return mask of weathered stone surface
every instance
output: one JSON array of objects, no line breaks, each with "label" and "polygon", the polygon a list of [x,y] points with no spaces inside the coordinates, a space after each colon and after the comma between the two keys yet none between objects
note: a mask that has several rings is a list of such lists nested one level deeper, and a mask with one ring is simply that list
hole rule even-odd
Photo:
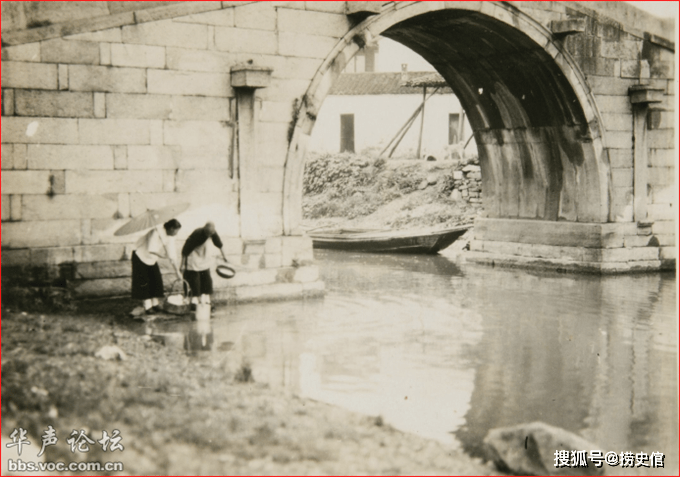
[{"label": "weathered stone surface", "polygon": [[180,150],[177,146],[128,146],[128,159],[127,168],[131,170],[154,170],[173,169],[172,173],[178,166]]},{"label": "weathered stone surface", "polygon": [[1,187],[3,194],[46,194],[50,188],[50,171],[3,171],[1,177],[2,187]]},{"label": "weathered stone surface", "polygon": [[2,224],[2,246],[8,248],[63,247],[73,245],[79,245],[81,241],[81,235],[80,224],[78,220],[52,220],[50,221],[35,221],[7,222]]},{"label": "weathered stone surface", "polygon": [[59,92],[31,90],[17,90],[15,96],[15,110],[17,115],[22,116],[44,117],[91,118],[94,116],[93,96],[91,93]]},{"label": "weathered stone surface", "polygon": [[231,141],[232,128],[222,122],[206,121],[166,121],[164,124],[164,130],[165,144],[172,145],[180,145],[186,147],[205,147],[217,151],[225,151],[230,147]]},{"label": "weathered stone surface", "polygon": [[162,179],[161,175],[154,171],[66,171],[66,194],[101,194],[125,192],[158,192],[162,191]]},{"label": "weathered stone surface", "polygon": [[165,66],[165,47],[141,45],[121,44],[111,44],[111,59],[110,64],[114,66],[134,67],[145,68],[158,68],[163,69]]},{"label": "weathered stone surface", "polygon": [[148,92],[152,94],[172,94],[181,95],[204,96],[227,97],[233,96],[233,92],[231,88],[228,74],[193,72],[174,71],[164,70],[148,70]]},{"label": "weathered stone surface", "polygon": [[278,30],[284,32],[294,32],[311,35],[333,36],[338,38],[343,36],[351,27],[349,20],[345,15],[310,11],[301,12],[287,9],[280,9],[278,12]]},{"label": "weathered stone surface", "polygon": [[234,26],[234,9],[230,8],[221,10],[195,14],[174,18],[173,22],[194,23],[217,26],[226,26],[230,27]]},{"label": "weathered stone surface", "polygon": [[234,9],[234,24],[237,28],[250,29],[257,29],[273,31],[277,28],[277,12],[273,5],[268,2],[256,2],[242,5]]},{"label": "weathered stone surface", "polygon": [[167,47],[167,69],[174,70],[219,73],[223,73],[229,70],[230,67],[237,63],[236,54],[229,52],[224,52],[208,50],[194,50],[182,48],[175,48]]},{"label": "weathered stone surface", "polygon": [[130,119],[79,119],[80,141],[83,144],[106,144],[110,145],[143,144],[150,144],[149,121]]},{"label": "weathered stone surface", "polygon": [[[93,245],[77,246],[73,248],[74,252],[74,260],[77,262],[102,262],[111,261],[128,260],[132,257],[126,254],[126,249],[125,245],[117,244],[104,244],[102,245]],[[130,269],[131,263],[127,262]]]},{"label": "weathered stone surface", "polygon": [[171,46],[187,48],[207,49],[207,26],[198,24],[194,24],[174,22],[170,20],[160,21],[122,27],[122,38],[124,43],[164,46]]},{"label": "weathered stone surface", "polygon": [[10,199],[10,195],[7,195],[3,194],[2,197],[2,213],[1,218],[2,216],[2,221],[9,220],[11,219]]},{"label": "weathered stone surface", "polygon": [[49,89],[53,90],[57,90],[57,66],[52,64],[6,61],[3,60],[2,65],[1,80],[3,88]]},{"label": "weathered stone surface", "polygon": [[3,64],[7,61],[32,62],[40,62],[40,43],[30,43],[25,45],[11,46],[2,48],[2,58]]},{"label": "weathered stone surface", "polygon": [[65,36],[64,39],[72,41],[103,42],[112,43],[120,43],[122,40],[122,32],[120,28],[111,28],[98,31],[93,31],[91,32]]},{"label": "weathered stone surface", "polygon": [[595,467],[591,460],[588,467],[555,467],[555,450],[561,450],[576,451],[597,449],[597,446],[574,434],[562,429],[539,422],[528,424],[522,424],[510,427],[492,429],[483,440],[489,458],[503,471],[524,475],[604,475],[603,469]]},{"label": "weathered stone surface", "polygon": [[111,296],[120,296],[129,295],[131,287],[131,278],[109,278],[105,279],[72,281],[72,289],[75,296],[84,297]]},{"label": "weathered stone surface", "polygon": [[23,214],[24,220],[56,220],[90,218],[112,218],[118,209],[118,198],[115,194],[92,195],[81,195],[69,194],[50,197],[46,195],[24,195],[23,200]]},{"label": "weathered stone surface", "polygon": [[52,39],[40,43],[41,53],[41,60],[43,63],[80,64],[90,64],[94,65],[99,64],[99,44],[92,42],[72,42],[59,39]]},{"label": "weathered stone surface", "polygon": [[99,66],[69,65],[69,81],[70,89],[74,91],[124,92],[133,93],[146,93],[146,70],[138,68],[130,68]]},{"label": "weathered stone surface", "polygon": [[279,35],[279,53],[288,56],[312,58],[317,58],[321,59],[325,58],[336,43],[336,39],[325,36],[310,35],[291,32],[281,32]]},{"label": "weathered stone surface", "polygon": [[52,247],[48,248],[35,248],[31,250],[31,264],[36,266],[45,265],[56,265],[73,262],[74,254],[72,247]]},{"label": "weathered stone surface", "polygon": [[122,261],[104,261],[80,263],[76,264],[74,270],[76,280],[77,279],[115,278],[124,277],[130,277],[131,273],[131,262],[127,260]]},{"label": "weathered stone surface", "polygon": [[222,27],[215,27],[215,45],[218,50],[236,53],[267,54],[277,54],[277,35],[274,33],[260,30],[242,29]]}]

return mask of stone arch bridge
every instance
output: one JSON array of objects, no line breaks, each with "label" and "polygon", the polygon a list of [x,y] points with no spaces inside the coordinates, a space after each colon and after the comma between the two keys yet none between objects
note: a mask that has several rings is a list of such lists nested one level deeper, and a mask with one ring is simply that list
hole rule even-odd
[{"label": "stone arch bridge", "polygon": [[219,292],[222,299],[235,300],[316,294],[324,289],[313,261],[311,240],[300,230],[303,164],[306,144],[325,96],[349,59],[379,34],[402,43],[427,59],[447,81],[467,111],[479,149],[486,216],[477,220],[469,259],[485,263],[534,266],[601,273],[653,270],[675,267],[675,49],[673,24],[616,2],[2,2],[2,279],[66,282],[81,296],[123,294],[129,289],[129,259],[134,237],[113,237],[116,228],[143,210],[177,202],[190,202],[196,215],[209,210],[221,231],[230,259],[248,268]]}]

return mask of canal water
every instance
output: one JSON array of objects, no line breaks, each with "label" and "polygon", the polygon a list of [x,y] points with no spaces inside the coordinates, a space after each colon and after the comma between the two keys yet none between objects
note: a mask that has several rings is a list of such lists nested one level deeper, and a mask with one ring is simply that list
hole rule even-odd
[{"label": "canal water", "polygon": [[[328,291],[325,298],[216,308],[211,322],[152,325],[148,331],[184,333],[189,352],[238,369],[246,365],[256,381],[268,383],[271,387],[383,419],[394,427],[461,448],[474,457],[481,455],[481,442],[489,429],[539,420],[579,434],[604,452],[665,453],[664,475],[678,473],[678,317],[676,311],[676,282],[674,274],[646,274],[606,277],[496,268],[459,263],[446,256],[408,256],[319,251],[314,252]],[[608,466],[607,473],[638,474],[644,469],[626,469]]]}]

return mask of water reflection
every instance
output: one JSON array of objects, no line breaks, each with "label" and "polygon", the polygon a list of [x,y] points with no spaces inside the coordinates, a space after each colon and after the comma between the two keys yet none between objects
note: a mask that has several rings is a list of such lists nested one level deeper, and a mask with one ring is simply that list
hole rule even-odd
[{"label": "water reflection", "polygon": [[[658,274],[611,277],[565,275],[458,265],[444,257],[370,255],[327,252],[317,254],[328,293],[324,299],[277,303],[243,305],[216,310],[209,332],[197,330],[197,323],[166,326],[162,332],[184,332],[188,350],[204,350],[217,364],[226,361],[235,368],[248,362],[256,379],[283,390],[371,415],[378,415],[397,428],[463,447],[469,454],[478,455],[480,443],[490,428],[538,420],[576,432],[607,451],[663,452],[667,455],[665,473],[678,471],[677,331],[674,276]],[[610,473],[631,469],[609,468]]]}]

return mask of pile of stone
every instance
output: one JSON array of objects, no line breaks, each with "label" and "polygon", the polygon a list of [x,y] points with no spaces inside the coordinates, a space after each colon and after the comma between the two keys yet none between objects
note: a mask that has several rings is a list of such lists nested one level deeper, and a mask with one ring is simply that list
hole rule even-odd
[{"label": "pile of stone", "polygon": [[482,201],[482,182],[481,169],[478,163],[469,163],[460,169],[453,172],[453,183],[454,187],[450,195],[450,198],[457,201],[464,201],[473,204],[477,204],[481,205]]}]

